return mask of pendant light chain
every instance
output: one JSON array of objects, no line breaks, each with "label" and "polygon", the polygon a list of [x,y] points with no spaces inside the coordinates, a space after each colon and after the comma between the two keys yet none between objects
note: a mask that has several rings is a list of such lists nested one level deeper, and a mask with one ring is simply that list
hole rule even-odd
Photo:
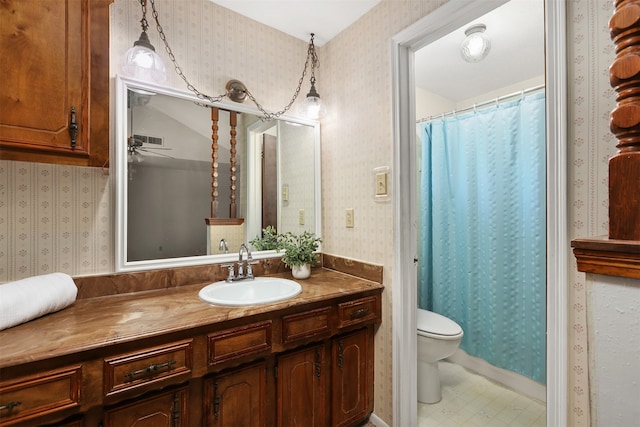
[{"label": "pendant light chain", "polygon": [[[311,63],[311,75],[312,83],[315,83],[315,68],[320,66],[314,43],[314,35],[312,32],[303,71],[291,100],[282,110],[274,113],[267,112],[248,89],[244,89],[247,95],[263,115],[262,121],[267,121],[278,118],[289,110],[297,98],[301,89],[310,61]],[[201,92],[193,85],[189,81],[177,61],[169,44],[163,29],[159,21],[159,16],[155,6],[155,0],[149,0],[152,8],[152,14],[156,24],[156,28],[159,34],[160,38],[163,42],[167,53],[174,66],[176,73],[180,76],[187,86],[187,89],[194,93],[199,99],[206,100],[213,103],[222,101],[224,98],[229,96],[229,91],[223,94],[214,97]],[[140,0],[143,7],[143,25],[147,25],[145,16],[146,8],[146,0]]]},{"label": "pendant light chain", "polygon": [[147,5],[146,0],[140,0],[142,11],[142,17],[140,21],[143,32],[146,32],[148,28],[148,22],[146,18],[147,9]]},{"label": "pendant light chain", "polygon": [[181,68],[176,59],[168,42],[167,38],[159,21],[158,13],[156,9],[154,0],[150,0],[152,8],[152,14],[156,24],[156,28],[162,41],[165,45],[165,49],[173,65],[176,72],[186,84],[188,89],[194,93],[199,99],[207,100],[212,103],[219,102],[229,94],[227,93],[213,97],[201,92],[190,83]]},{"label": "pendant light chain", "polygon": [[247,89],[246,91],[247,95],[254,103],[263,114],[265,120],[270,120],[278,118],[289,110],[297,98],[306,75],[310,60],[311,60],[312,76],[312,84],[315,80],[314,73],[315,68],[319,66],[319,61],[315,50],[314,39],[314,33],[311,34],[311,40],[308,49],[303,71],[291,100],[283,109],[275,113],[270,113],[264,110],[264,109],[257,101],[251,92]]}]

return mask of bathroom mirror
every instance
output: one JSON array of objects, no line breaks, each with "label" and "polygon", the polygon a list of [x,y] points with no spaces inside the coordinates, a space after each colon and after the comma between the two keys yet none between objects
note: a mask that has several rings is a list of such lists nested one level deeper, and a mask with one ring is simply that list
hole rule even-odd
[{"label": "bathroom mirror", "polygon": [[[112,149],[111,175],[116,197],[116,271],[129,271],[235,261],[240,243],[247,243],[259,235],[264,227],[271,224],[280,232],[296,232],[310,231],[320,235],[320,166],[319,123],[283,114],[278,120],[262,121],[257,110],[244,104],[236,104],[226,100],[212,104],[199,99],[190,93],[117,77],[115,103],[115,143]],[[212,215],[212,106],[218,108],[217,138],[217,210]],[[235,138],[236,146],[234,155],[236,218],[230,218],[231,168],[230,140],[232,135],[230,121],[231,110],[236,112]],[[252,252],[255,259],[278,256],[276,251]],[[216,217],[215,225],[208,225],[205,219]]]}]

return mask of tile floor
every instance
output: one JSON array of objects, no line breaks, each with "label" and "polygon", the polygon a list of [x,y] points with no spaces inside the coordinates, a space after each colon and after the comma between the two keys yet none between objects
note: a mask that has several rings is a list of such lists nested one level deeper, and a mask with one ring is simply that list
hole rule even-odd
[{"label": "tile floor", "polygon": [[418,427],[477,427],[481,426],[500,427],[544,427],[546,423],[546,407],[544,403],[522,395],[473,373],[458,365],[447,362],[440,362],[439,367],[441,374],[442,400],[435,404],[425,404],[418,402]]}]

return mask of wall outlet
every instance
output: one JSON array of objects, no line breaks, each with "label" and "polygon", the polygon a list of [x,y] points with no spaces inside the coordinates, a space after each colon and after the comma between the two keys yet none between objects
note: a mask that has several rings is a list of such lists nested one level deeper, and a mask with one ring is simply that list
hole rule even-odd
[{"label": "wall outlet", "polygon": [[303,209],[299,209],[299,225],[304,225],[305,223],[305,210]]},{"label": "wall outlet", "polygon": [[352,208],[348,208],[350,209],[346,209],[345,224],[347,228],[353,228],[354,226],[354,209]]}]

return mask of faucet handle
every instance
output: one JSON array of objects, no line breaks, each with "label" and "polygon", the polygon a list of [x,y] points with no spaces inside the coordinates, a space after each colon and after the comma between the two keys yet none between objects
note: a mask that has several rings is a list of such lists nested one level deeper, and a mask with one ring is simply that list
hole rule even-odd
[{"label": "faucet handle", "polygon": [[244,276],[244,272],[243,263],[244,262],[240,261],[238,263],[238,278],[243,278]]},{"label": "faucet handle", "polygon": [[225,280],[228,282],[230,282],[234,280],[235,276],[234,268],[234,264],[232,263],[229,263],[225,264],[221,264],[221,267],[224,267],[228,269],[228,276]]},{"label": "faucet handle", "polygon": [[250,260],[252,261],[247,261],[247,271],[246,275],[247,277],[252,279],[254,278],[252,266],[253,265],[259,264],[261,262],[258,260]]}]

